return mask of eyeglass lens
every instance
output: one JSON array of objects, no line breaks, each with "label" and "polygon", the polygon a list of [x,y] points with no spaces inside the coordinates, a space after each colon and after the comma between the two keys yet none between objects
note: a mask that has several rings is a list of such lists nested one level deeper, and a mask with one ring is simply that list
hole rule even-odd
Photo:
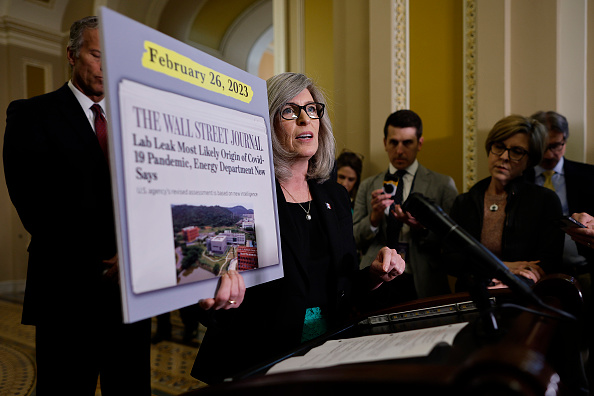
[{"label": "eyeglass lens", "polygon": [[547,146],[547,150],[550,150],[554,152],[561,150],[562,146],[563,147],[565,143],[564,141],[562,142],[558,142],[551,144]]},{"label": "eyeglass lens", "polygon": [[286,104],[281,111],[281,117],[284,119],[290,120],[299,118],[302,108],[310,118],[314,119],[318,119],[322,117],[324,112],[324,105],[320,103],[313,102],[302,106],[296,104],[290,103]]},{"label": "eyeglass lens", "polygon": [[493,144],[491,147],[491,151],[496,155],[501,156],[506,151],[508,151],[510,160],[520,161],[527,153],[525,150],[519,147],[514,147],[508,148],[503,145],[499,144]]}]

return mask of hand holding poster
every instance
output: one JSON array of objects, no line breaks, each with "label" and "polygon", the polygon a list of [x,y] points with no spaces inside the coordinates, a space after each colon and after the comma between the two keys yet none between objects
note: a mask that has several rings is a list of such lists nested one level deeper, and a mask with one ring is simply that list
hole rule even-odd
[{"label": "hand holding poster", "polygon": [[102,33],[110,131],[110,153],[118,229],[122,293],[126,321],[134,321],[185,306],[214,295],[218,277],[230,269],[242,270],[247,287],[282,276],[272,158],[265,82],[245,72],[104,8],[102,12]]}]

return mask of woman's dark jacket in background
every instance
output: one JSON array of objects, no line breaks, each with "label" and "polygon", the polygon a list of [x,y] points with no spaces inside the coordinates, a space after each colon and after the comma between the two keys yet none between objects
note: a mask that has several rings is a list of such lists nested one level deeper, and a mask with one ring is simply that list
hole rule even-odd
[{"label": "woman's dark jacket in background", "polygon": [[[520,261],[531,261],[540,260],[539,266],[548,274],[557,272],[561,269],[564,239],[564,234],[557,224],[557,220],[561,218],[562,214],[561,204],[555,192],[546,188],[525,182],[523,177],[518,177],[510,182],[506,187],[507,195],[506,214],[504,227],[502,235],[502,251],[500,259],[507,262]],[[485,193],[491,181],[489,177],[478,182],[466,193],[459,195],[454,202],[450,215],[453,220],[480,242],[483,224],[484,202]],[[461,280],[476,263],[470,262],[469,258],[447,246],[444,246],[444,257],[449,273]],[[457,284],[456,289],[464,288]]]}]

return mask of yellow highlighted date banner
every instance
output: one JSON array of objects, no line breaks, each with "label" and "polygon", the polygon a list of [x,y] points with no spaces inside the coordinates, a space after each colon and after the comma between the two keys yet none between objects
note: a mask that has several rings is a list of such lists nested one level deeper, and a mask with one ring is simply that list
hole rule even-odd
[{"label": "yellow highlighted date banner", "polygon": [[253,91],[250,86],[200,64],[180,54],[158,45],[149,41],[144,42],[145,50],[142,60],[142,65],[146,68],[212,91],[218,93],[228,96],[246,103],[250,103],[253,97]]}]

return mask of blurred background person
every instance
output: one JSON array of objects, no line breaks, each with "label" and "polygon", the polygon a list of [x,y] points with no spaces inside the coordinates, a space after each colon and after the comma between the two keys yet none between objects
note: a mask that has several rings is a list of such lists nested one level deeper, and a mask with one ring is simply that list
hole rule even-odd
[{"label": "blurred background person", "polygon": [[[454,181],[450,176],[438,173],[423,166],[417,157],[424,145],[423,124],[421,117],[415,111],[404,109],[388,115],[383,127],[383,142],[388,162],[386,170],[363,180],[356,197],[353,218],[355,239],[358,247],[363,253],[360,266],[364,268],[374,259],[379,249],[386,245],[397,250],[403,257],[406,262],[406,273],[381,290],[387,293],[386,299],[393,300],[406,301],[451,293],[448,276],[441,263],[440,250],[441,245],[437,235],[423,226],[409,213],[402,210],[401,206],[411,193],[418,192],[431,199],[448,213],[458,193]],[[393,186],[388,190],[384,189]]]},{"label": "blurred background person", "polygon": [[361,179],[363,163],[362,164],[363,156],[347,150],[343,150],[336,161],[337,182],[346,188],[351,200],[351,207],[354,207],[354,202]]},{"label": "blurred background person", "polygon": [[594,217],[587,213],[583,212],[581,213],[575,213],[570,216],[585,226],[585,228],[575,227],[569,227],[564,230],[577,244],[578,251],[587,261],[585,274],[579,277],[580,285],[584,294],[585,306],[585,326],[584,330],[585,338],[587,343],[588,353],[585,357],[585,369],[590,382],[594,381],[593,347],[594,341],[594,305],[592,301],[592,278],[594,275]]},{"label": "blurred background person", "polygon": [[[565,155],[569,134],[569,126],[566,117],[554,111],[539,111],[531,116],[547,127],[547,135],[543,157],[540,164],[526,170],[526,176],[527,180],[555,191],[561,202],[563,214],[567,216],[579,212],[594,213],[594,165],[568,160]],[[575,242],[567,235],[565,240],[563,258],[564,271],[579,278],[581,282],[586,281],[587,271],[587,259],[579,253]]]},{"label": "blurred background person", "polygon": [[[545,150],[546,128],[537,120],[517,115],[510,115],[498,121],[489,133],[485,144],[491,176],[478,182],[466,193],[459,195],[456,199],[451,210],[450,217],[480,242],[496,256],[515,274],[530,283],[536,282],[546,273],[554,272],[560,269],[564,236],[557,222],[562,214],[560,201],[553,191],[534,184],[525,182],[523,174],[526,169],[539,163]],[[461,254],[450,250],[446,245],[444,256],[453,275],[458,277],[457,290],[466,290],[470,268],[477,266]],[[491,287],[504,287],[498,280],[492,280]]]}]

